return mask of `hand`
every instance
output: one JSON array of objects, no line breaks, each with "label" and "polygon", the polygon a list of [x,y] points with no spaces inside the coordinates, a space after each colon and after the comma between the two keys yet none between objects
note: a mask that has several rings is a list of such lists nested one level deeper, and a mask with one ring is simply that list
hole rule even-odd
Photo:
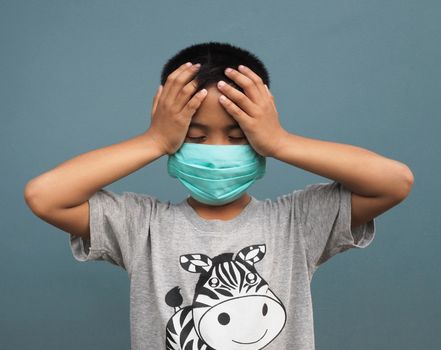
[{"label": "hand", "polygon": [[266,85],[261,78],[248,67],[240,68],[240,72],[234,69],[229,72],[225,71],[225,75],[233,81],[244,90],[245,94],[228,84],[226,84],[222,87],[218,84],[218,88],[226,97],[225,103],[220,96],[220,103],[225,109],[239,124],[242,130],[245,134],[249,143],[257,153],[263,156],[273,156],[284,138],[288,133],[280,124],[273,96]]},{"label": "hand", "polygon": [[158,145],[163,152],[170,155],[175,153],[181,146],[185,139],[193,115],[199,107],[207,94],[206,88],[194,94],[197,89],[197,83],[195,79],[189,81],[200,68],[195,65],[190,67],[185,64],[183,64],[168,76],[164,86],[160,85],[159,89],[154,97],[151,115],[151,123],[149,128],[145,133],[150,135]]}]

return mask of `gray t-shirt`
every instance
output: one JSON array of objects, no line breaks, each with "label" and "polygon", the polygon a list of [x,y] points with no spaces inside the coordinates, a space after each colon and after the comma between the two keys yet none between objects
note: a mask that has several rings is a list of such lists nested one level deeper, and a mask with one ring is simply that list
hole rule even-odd
[{"label": "gray t-shirt", "polygon": [[254,196],[238,216],[230,220],[206,219],[199,216],[185,199],[180,203],[162,202],[152,196],[131,192],[116,193],[102,189],[89,198],[91,241],[70,234],[70,245],[74,258],[79,261],[105,260],[128,271],[130,290],[131,350],[165,349],[276,350],[314,350],[313,312],[310,285],[313,274],[318,267],[334,255],[353,247],[366,248],[375,237],[375,223],[373,219],[351,231],[351,191],[336,181],[329,183],[317,183],[273,199],[258,200]]}]

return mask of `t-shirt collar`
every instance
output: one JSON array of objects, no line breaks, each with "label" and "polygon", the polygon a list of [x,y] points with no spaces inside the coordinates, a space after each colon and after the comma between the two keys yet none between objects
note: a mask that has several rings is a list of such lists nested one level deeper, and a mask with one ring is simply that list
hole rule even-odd
[{"label": "t-shirt collar", "polygon": [[216,219],[206,219],[200,216],[196,211],[186,200],[191,196],[189,196],[179,203],[178,202],[178,207],[182,210],[183,214],[192,222],[195,227],[205,232],[221,232],[219,231],[231,232],[240,227],[249,221],[250,215],[257,204],[258,200],[250,194],[251,200],[242,210],[237,216],[233,218],[228,220]]}]

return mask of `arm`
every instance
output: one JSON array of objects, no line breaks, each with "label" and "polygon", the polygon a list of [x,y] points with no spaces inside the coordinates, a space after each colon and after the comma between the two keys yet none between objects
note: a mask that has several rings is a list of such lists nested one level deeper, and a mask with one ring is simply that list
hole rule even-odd
[{"label": "arm", "polygon": [[88,238],[89,234],[89,213],[88,200],[96,191],[117,180],[130,174],[160,157],[163,153],[149,133],[145,132],[128,140],[79,155],[34,178],[27,183],[24,193],[25,201],[35,214],[46,221],[68,232]]},{"label": "arm", "polygon": [[352,229],[374,218],[402,201],[409,193],[414,181],[413,174],[406,165],[395,160],[387,158],[368,150],[356,146],[309,138],[289,133],[285,131],[276,150],[272,155],[274,158],[319,175],[335,180],[351,190],[352,216]]},{"label": "arm", "polygon": [[244,94],[227,84],[223,86],[218,85],[219,90],[226,96],[225,101],[220,100],[226,111],[236,119],[245,133],[250,144],[258,153],[264,156],[270,156],[300,168],[334,180],[351,190],[351,229],[369,221],[402,201],[409,193],[414,181],[412,171],[404,164],[359,147],[309,138],[289,133],[280,124],[274,97],[268,87],[258,75],[246,66],[239,66],[238,70],[234,69],[226,70],[225,74],[243,88]]},{"label": "arm", "polygon": [[164,87],[160,86],[153,100],[152,115],[152,121],[148,130],[128,140],[79,155],[38,176],[27,183],[24,190],[24,198],[27,204],[37,216],[67,232],[86,238],[90,238],[89,221],[89,206],[88,199],[101,188],[136,171],[165,154],[173,154],[180,146],[184,140],[193,114],[200,105],[205,96],[203,92],[194,93],[197,88],[196,82],[191,79],[198,69],[183,64],[168,76]]}]

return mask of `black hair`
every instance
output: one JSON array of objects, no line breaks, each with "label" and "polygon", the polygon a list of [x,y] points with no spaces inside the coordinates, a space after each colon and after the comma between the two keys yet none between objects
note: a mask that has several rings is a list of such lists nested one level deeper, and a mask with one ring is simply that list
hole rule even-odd
[{"label": "black hair", "polygon": [[247,66],[261,78],[266,85],[270,88],[270,83],[269,74],[263,62],[254,54],[242,48],[226,43],[210,41],[205,43],[194,44],[181,50],[168,60],[164,66],[161,73],[161,84],[164,85],[168,76],[179,67],[186,62],[192,62],[193,64],[200,63],[201,67],[194,77],[198,85],[197,89],[195,93],[204,88],[216,85],[219,80],[223,80],[243,93],[243,89],[225,75],[224,71],[228,66],[237,70],[240,64]]}]

